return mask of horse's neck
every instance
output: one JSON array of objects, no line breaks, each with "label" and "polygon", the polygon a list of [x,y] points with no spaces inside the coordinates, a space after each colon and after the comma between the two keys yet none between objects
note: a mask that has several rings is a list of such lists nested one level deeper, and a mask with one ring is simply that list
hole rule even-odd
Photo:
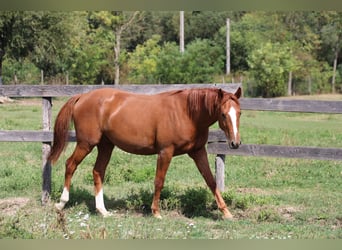
[{"label": "horse's neck", "polygon": [[190,116],[196,124],[200,125],[198,126],[208,127],[215,123],[217,120],[217,110],[216,95],[210,94],[210,92],[203,92],[207,90],[200,90],[200,91],[192,93],[189,95],[187,103],[188,107],[188,111]]},{"label": "horse's neck", "polygon": [[217,120],[217,115],[216,113],[212,113],[208,110],[203,111],[194,119],[195,121],[195,123],[204,128],[207,128],[214,124]]}]

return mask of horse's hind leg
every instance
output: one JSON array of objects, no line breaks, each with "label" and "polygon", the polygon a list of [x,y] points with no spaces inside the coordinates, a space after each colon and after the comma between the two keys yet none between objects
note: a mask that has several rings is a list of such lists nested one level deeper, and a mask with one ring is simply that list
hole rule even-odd
[{"label": "horse's hind leg", "polygon": [[64,187],[62,194],[60,198],[60,202],[55,204],[55,206],[58,210],[62,210],[67,202],[69,201],[69,194],[71,182],[72,177],[77,167],[82,161],[91,151],[94,147],[87,144],[77,143],[76,147],[73,153],[68,159],[66,162],[65,178]]},{"label": "horse's hind leg", "polygon": [[95,194],[95,199],[96,207],[97,211],[105,217],[110,215],[110,214],[106,209],[104,204],[103,193],[103,184],[106,168],[109,162],[114,146],[114,145],[105,138],[103,137],[101,141],[97,146],[98,150],[98,154],[95,165],[93,171],[94,184]]}]

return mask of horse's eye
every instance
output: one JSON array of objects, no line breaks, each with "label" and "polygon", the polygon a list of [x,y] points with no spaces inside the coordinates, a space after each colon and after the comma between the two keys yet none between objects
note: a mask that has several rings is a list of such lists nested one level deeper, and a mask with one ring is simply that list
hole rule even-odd
[{"label": "horse's eye", "polygon": [[223,112],[222,114],[222,118],[224,118],[225,120],[226,116]]}]

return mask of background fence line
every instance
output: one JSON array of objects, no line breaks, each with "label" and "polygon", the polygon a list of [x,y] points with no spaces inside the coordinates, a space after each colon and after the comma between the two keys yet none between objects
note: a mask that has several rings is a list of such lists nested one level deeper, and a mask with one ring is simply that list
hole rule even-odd
[{"label": "background fence line", "polygon": [[[42,203],[44,204],[48,201],[51,190],[51,166],[46,160],[51,148],[51,144],[53,139],[51,110],[52,108],[52,98],[70,96],[80,93],[84,93],[99,88],[114,88],[137,93],[153,94],[171,90],[195,88],[221,88],[226,91],[233,92],[242,84],[175,84],[173,85],[121,85],[117,86],[111,85],[26,85],[4,85],[0,86],[0,96],[5,96],[14,98],[23,97],[38,97],[42,98],[42,130],[38,131],[26,130],[0,130],[0,142],[10,141],[15,142],[40,142],[43,144],[42,149],[42,161],[43,183]],[[342,160],[342,148],[301,147],[273,145],[243,144],[236,150],[232,150],[227,147],[225,135],[221,130],[210,130],[207,147],[208,154],[216,154],[215,167],[217,184],[220,190],[224,191],[224,183],[225,155],[265,156],[272,157],[279,157],[300,158],[326,160]],[[267,98],[240,98],[241,110],[279,111],[284,112],[298,112],[319,113],[342,114],[342,101],[323,101],[301,100],[291,100]],[[70,130],[69,141],[75,141],[75,132]]]}]

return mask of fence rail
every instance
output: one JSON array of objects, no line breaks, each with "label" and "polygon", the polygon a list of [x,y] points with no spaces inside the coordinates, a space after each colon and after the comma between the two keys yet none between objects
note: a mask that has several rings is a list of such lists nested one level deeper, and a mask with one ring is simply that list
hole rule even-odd
[{"label": "fence rail", "polygon": [[[83,93],[96,89],[105,87],[108,88],[114,88],[137,93],[153,94],[165,91],[181,89],[212,87],[221,88],[227,91],[231,92],[235,91],[240,84],[174,84],[172,85],[121,85],[117,86],[111,85],[33,85],[6,85],[0,86],[0,96],[15,97],[56,97],[71,96],[76,94]],[[342,101],[323,101],[301,100],[291,100],[267,98],[241,98],[241,108],[245,110],[275,111],[290,112],[326,113],[342,114]]]},{"label": "fence rail", "polygon": [[[56,97],[71,96],[79,93],[83,93],[100,88],[114,88],[138,93],[153,94],[171,90],[204,87],[213,88],[211,87],[220,88],[229,92],[234,92],[241,84],[178,84],[174,85],[122,85],[118,86],[88,85],[70,85],[64,86],[42,85],[7,85],[0,86],[0,96],[17,97],[42,97],[43,118],[42,116],[43,130],[39,131],[10,130],[0,131],[0,141],[25,142],[43,142],[43,192],[42,201],[45,202],[48,198],[50,191],[51,166],[46,161],[53,138],[53,134],[51,130],[51,117],[52,97]],[[300,158],[326,160],[342,160],[342,148],[299,147],[272,145],[244,144],[237,150],[231,150],[227,147],[225,135],[222,131],[216,130],[210,130],[209,135],[207,148],[209,154],[216,154],[216,178],[218,187],[222,190],[224,189],[224,165],[225,155],[235,155],[258,156]],[[322,101],[300,100],[270,99],[254,98],[240,98],[241,110],[256,110],[269,111],[292,112],[324,113],[337,114],[342,114],[342,101]],[[69,138],[70,141],[75,141],[75,132],[71,130]]]},{"label": "fence rail", "polygon": [[[276,157],[283,158],[300,158],[307,159],[330,160],[342,160],[342,148],[323,148],[319,147],[291,146],[269,145],[255,144],[243,144],[236,150],[229,149],[227,145],[225,136],[223,132],[219,130],[210,130],[208,141],[207,150],[209,154],[226,155],[260,156]],[[53,131],[30,131],[8,130],[2,130],[0,133],[0,142],[10,141],[13,142],[44,142],[48,143],[53,141]],[[76,141],[75,131],[69,131],[69,141],[72,142]]]},{"label": "fence rail", "polygon": [[241,84],[168,84],[160,85],[152,84],[154,85],[147,84],[149,85],[4,85],[0,86],[0,96],[17,97],[54,97],[71,96],[76,94],[88,92],[92,90],[103,88],[113,88],[132,92],[136,93],[153,94],[162,92],[166,91],[182,89],[199,88],[221,88],[224,90],[231,92],[236,90]]}]

